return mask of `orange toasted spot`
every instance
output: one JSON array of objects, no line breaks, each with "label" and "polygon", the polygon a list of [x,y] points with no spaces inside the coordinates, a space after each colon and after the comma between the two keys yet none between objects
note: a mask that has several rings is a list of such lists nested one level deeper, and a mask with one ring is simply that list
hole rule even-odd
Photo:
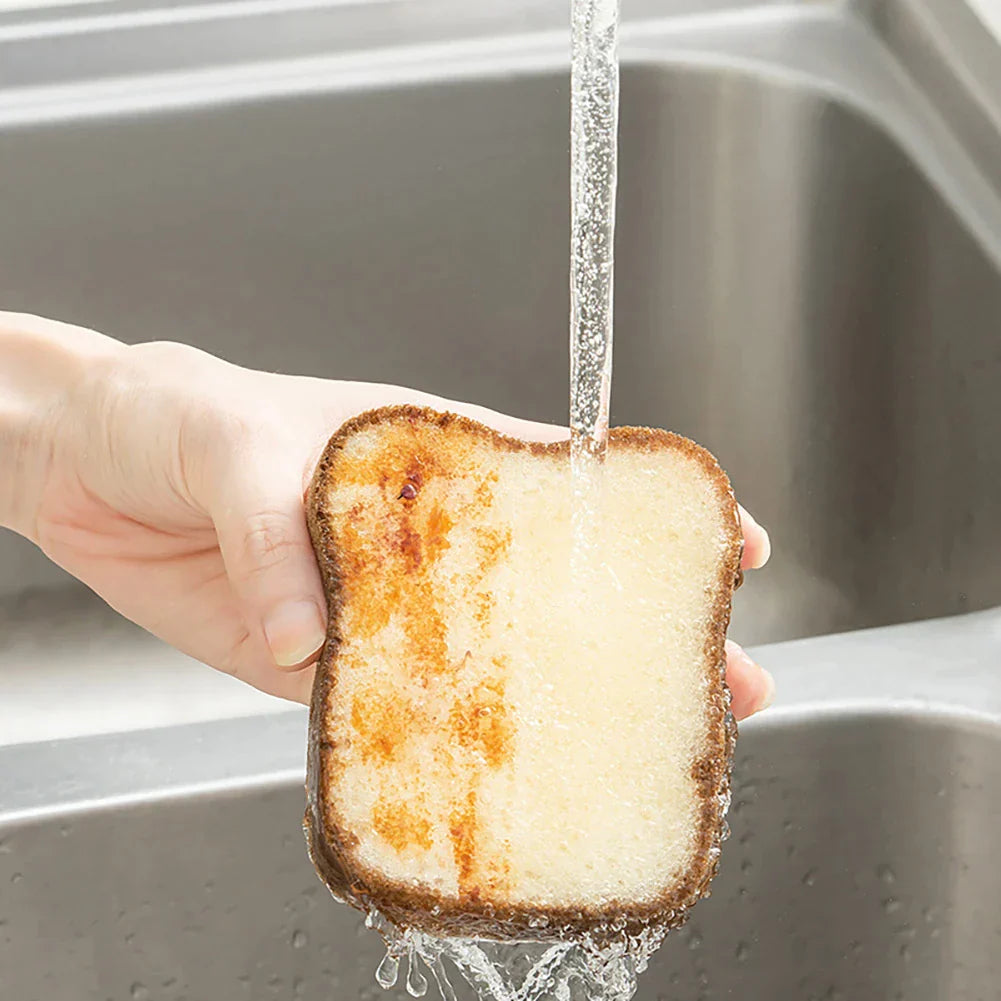
[{"label": "orange toasted spot", "polygon": [[501,528],[478,527],[475,532],[477,546],[479,554],[478,574],[480,581],[500,563],[510,547],[512,539],[511,527],[505,526]]},{"label": "orange toasted spot", "polygon": [[476,901],[486,896],[494,896],[508,884],[510,879],[510,862],[496,851],[492,852],[486,851],[480,843],[482,834],[478,813],[477,793],[475,788],[470,788],[464,800],[457,802],[450,816],[449,831],[457,873],[460,900]]},{"label": "orange toasted spot", "polygon": [[385,840],[396,852],[401,853],[413,848],[428,850],[432,847],[432,826],[424,806],[420,799],[406,801],[392,800],[382,795],[374,807],[372,814],[372,824],[377,834]]},{"label": "orange toasted spot", "polygon": [[354,730],[355,742],[364,761],[375,759],[385,762],[392,760],[399,752],[406,740],[408,733],[412,732],[409,716],[398,702],[387,700],[386,694],[374,689],[369,689],[354,697],[351,707],[351,723]]},{"label": "orange toasted spot", "polygon": [[432,561],[440,557],[443,551],[449,547],[448,533],[455,523],[441,506],[435,505],[428,516],[423,536],[428,559]]},{"label": "orange toasted spot", "polygon": [[337,485],[379,486],[385,496],[396,498],[405,482],[410,482],[419,490],[426,479],[432,476],[452,476],[466,462],[469,445],[448,437],[446,447],[435,447],[433,435],[410,426],[401,426],[394,427],[393,432],[382,436],[373,450],[364,455],[340,455],[335,472]]},{"label": "orange toasted spot", "polygon": [[474,614],[476,621],[480,626],[485,628],[489,623],[494,608],[496,604],[496,598],[492,593],[485,591],[480,591],[474,596],[475,606]]},{"label": "orange toasted spot", "polygon": [[482,506],[487,507],[493,503],[494,496],[491,487],[499,481],[499,473],[495,471],[491,471],[482,477],[475,488],[474,495],[476,503]]},{"label": "orange toasted spot", "polygon": [[383,438],[367,456],[341,457],[333,474],[338,490],[357,491],[357,500],[338,524],[334,550],[344,596],[343,631],[354,657],[379,656],[380,633],[391,626],[402,631],[403,645],[394,669],[353,694],[350,704],[353,755],[386,769],[385,778],[411,793],[408,800],[382,795],[371,812],[372,829],[397,852],[432,849],[434,831],[426,802],[413,798],[414,784],[402,783],[401,750],[406,746],[432,746],[442,753],[434,758],[448,770],[453,786],[445,816],[461,893],[470,900],[500,887],[508,876],[504,847],[484,843],[477,800],[487,774],[512,759],[516,726],[505,700],[506,664],[498,659],[488,665],[471,650],[458,660],[449,654],[445,604],[448,599],[434,567],[450,547],[457,524],[471,535],[475,550],[468,569],[458,571],[446,585],[466,597],[477,627],[486,631],[496,601],[484,579],[503,559],[512,542],[510,528],[484,525],[484,511],[493,504],[498,473],[478,470],[471,446],[455,446],[455,440],[406,426]]},{"label": "orange toasted spot", "polygon": [[475,899],[481,894],[475,883],[477,836],[479,825],[477,813],[477,795],[475,789],[469,789],[465,802],[458,803],[451,813],[449,832],[453,850],[453,856],[458,872],[458,881],[460,896]]},{"label": "orange toasted spot", "polygon": [[455,743],[462,747],[480,754],[489,767],[498,768],[512,757],[515,728],[504,699],[504,680],[499,678],[492,678],[479,684],[465,699],[456,701],[450,716],[450,723]]},{"label": "orange toasted spot", "polygon": [[374,573],[374,568],[385,556],[369,526],[359,519],[350,520],[341,527],[339,562],[340,583],[345,595],[345,624],[351,634],[363,640],[372,637],[387,625],[397,604],[401,582],[397,576]]},{"label": "orange toasted spot", "polygon": [[421,567],[423,560],[424,542],[420,533],[416,530],[408,513],[404,513],[400,520],[397,530],[389,541],[390,553],[394,548],[401,559],[403,572],[409,575],[416,573]]}]

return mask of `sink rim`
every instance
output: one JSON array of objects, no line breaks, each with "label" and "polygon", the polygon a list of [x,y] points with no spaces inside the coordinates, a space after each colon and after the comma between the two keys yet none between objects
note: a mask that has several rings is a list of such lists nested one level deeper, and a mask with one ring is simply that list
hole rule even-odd
[{"label": "sink rim", "polygon": [[[168,800],[239,794],[244,791],[304,782],[307,710],[296,707],[243,717],[0,747],[0,830],[53,817],[143,805]],[[1001,660],[1001,607],[985,612],[771,644],[752,651],[776,674],[779,696],[774,708],[740,725],[742,732],[782,730],[860,720],[907,720],[988,731],[1001,738],[1001,690],[996,666]]]}]

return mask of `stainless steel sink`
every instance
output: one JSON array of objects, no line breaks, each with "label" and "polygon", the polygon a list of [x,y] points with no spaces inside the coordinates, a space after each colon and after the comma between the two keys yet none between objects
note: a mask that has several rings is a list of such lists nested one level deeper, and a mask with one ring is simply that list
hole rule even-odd
[{"label": "stainless steel sink", "polygon": [[[784,694],[773,714],[745,727],[739,746],[731,839],[711,898],[699,906],[689,926],[669,938],[640,981],[639,1001],[747,998],[751,1001],[996,1001],[1001,963],[1001,870],[996,863],[997,819],[1001,810],[1001,695],[996,674],[1001,614],[990,614],[783,644],[768,650]],[[381,956],[378,940],[355,913],[329,899],[306,859],[300,829],[304,712],[0,749],[0,964],[4,997],[26,1001],[288,999],[376,1001],[382,994],[372,977]]]},{"label": "stainless steel sink", "polygon": [[[661,952],[640,988],[649,999],[998,1001],[1001,979],[1001,881],[991,838],[1001,806],[1001,454],[1001,48],[962,0],[771,3],[732,0],[625,0],[613,421],[668,425],[712,447],[776,542],[773,564],[741,592],[733,631],[776,670],[780,707],[748,727],[740,745],[733,832],[715,895]],[[545,420],[566,414],[568,128],[565,5],[548,0],[186,4],[108,0],[77,8],[0,12],[0,304],[91,324],[130,340],[180,338],[253,366],[406,384]],[[348,912],[324,897],[306,862],[300,832],[303,714],[268,711],[258,717],[0,748],[0,997],[23,1001],[378,996],[371,978],[379,949]],[[90,681],[65,682],[81,654],[124,664],[107,697],[126,700],[125,673],[159,667],[160,698],[184,698],[174,661],[117,624],[28,547],[0,539],[0,694],[12,706],[3,678],[56,671],[45,703],[70,714]]]}]

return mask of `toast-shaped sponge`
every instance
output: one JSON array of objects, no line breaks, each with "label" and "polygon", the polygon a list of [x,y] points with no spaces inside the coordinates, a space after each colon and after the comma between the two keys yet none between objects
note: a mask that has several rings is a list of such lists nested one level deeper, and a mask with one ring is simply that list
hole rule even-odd
[{"label": "toast-shaped sponge", "polygon": [[623,428],[612,430],[596,502],[601,528],[600,558],[583,578],[571,580],[571,481],[568,443],[544,445],[509,439],[467,418],[398,406],[350,420],[328,443],[309,490],[308,519],[329,602],[329,630],[312,695],[306,825],[311,857],[333,894],[361,908],[376,908],[393,923],[442,935],[546,940],[574,933],[678,926],[714,876],[729,792],[729,766],[735,734],[724,679],[724,641],[743,548],[737,510],[728,480],[710,453],[684,438],[659,430]]}]

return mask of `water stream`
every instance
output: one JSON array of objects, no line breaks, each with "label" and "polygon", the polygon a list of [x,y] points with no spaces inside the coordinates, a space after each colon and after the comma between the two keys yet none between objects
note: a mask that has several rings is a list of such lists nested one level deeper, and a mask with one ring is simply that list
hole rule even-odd
[{"label": "water stream", "polygon": [[601,563],[598,543],[600,535],[601,472],[608,436],[612,368],[615,201],[616,197],[619,76],[617,50],[618,0],[571,0],[571,138],[570,385],[571,473],[573,542],[572,577],[579,585],[578,592],[586,593],[588,580]]}]

